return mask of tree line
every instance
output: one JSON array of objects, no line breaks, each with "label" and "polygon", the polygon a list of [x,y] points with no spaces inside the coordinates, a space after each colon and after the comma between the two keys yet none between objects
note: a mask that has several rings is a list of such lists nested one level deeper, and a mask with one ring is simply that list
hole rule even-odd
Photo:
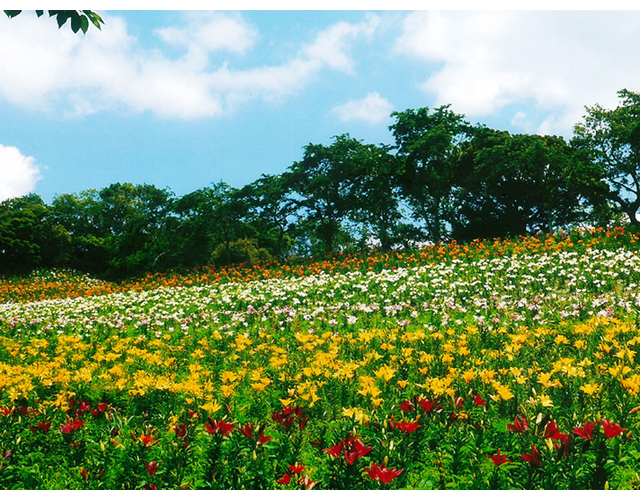
[{"label": "tree line", "polygon": [[117,278],[172,269],[321,255],[338,251],[387,250],[421,244],[508,237],[554,231],[584,225],[600,227],[627,223],[640,230],[640,94],[621,89],[619,106],[609,110],[597,105],[587,108],[582,121],[574,126],[574,136],[568,143],[563,137],[513,133],[472,124],[448,106],[404,110],[391,115],[395,122],[389,127],[395,141],[393,145],[368,144],[347,134],[335,136],[329,145],[307,144],[301,158],[279,175],[265,175],[238,189],[222,181],[181,196],[149,184],[116,183],[102,189],[58,195],[47,205],[36,193],[0,202],[0,274],[24,273],[36,268],[69,267],[104,277]]}]

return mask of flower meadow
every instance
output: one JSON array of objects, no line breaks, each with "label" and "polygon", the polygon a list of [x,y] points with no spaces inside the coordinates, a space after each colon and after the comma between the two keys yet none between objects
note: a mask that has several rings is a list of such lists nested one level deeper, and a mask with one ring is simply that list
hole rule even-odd
[{"label": "flower meadow", "polygon": [[632,489],[640,488],[640,370],[634,360],[640,345],[640,245],[638,236],[619,228],[426,247],[415,251],[328,256],[323,260],[203,269],[172,275],[154,275],[112,284],[65,270],[0,281],[0,487],[7,489]]}]

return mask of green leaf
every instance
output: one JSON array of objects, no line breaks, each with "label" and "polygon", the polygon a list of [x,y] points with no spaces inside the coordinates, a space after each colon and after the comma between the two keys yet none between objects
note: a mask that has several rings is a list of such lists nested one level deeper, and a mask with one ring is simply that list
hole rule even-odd
[{"label": "green leaf", "polygon": [[77,33],[82,27],[82,17],[76,13],[76,14],[72,15],[71,18],[71,27],[74,33]]},{"label": "green leaf", "polygon": [[80,22],[82,31],[86,34],[87,31],[89,26],[88,18],[86,16],[82,15],[81,17],[80,15]]}]

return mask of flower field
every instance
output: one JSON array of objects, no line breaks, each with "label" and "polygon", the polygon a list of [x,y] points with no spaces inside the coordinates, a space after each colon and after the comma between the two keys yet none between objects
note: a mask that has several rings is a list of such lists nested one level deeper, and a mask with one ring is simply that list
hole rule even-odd
[{"label": "flower field", "polygon": [[415,252],[330,257],[325,260],[223,269],[201,269],[179,275],[155,275],[115,285],[65,271],[0,281],[0,487],[38,489],[619,489],[640,488],[640,370],[634,360],[640,345],[640,243],[635,235],[618,229],[424,248]]}]

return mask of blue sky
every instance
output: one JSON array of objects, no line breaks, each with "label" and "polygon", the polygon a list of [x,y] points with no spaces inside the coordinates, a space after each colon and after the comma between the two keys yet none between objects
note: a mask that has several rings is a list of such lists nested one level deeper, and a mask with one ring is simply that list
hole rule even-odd
[{"label": "blue sky", "polygon": [[53,20],[38,19],[31,10],[11,20],[0,15],[0,200],[34,192],[50,203],[55,195],[102,188],[116,182],[146,183],[169,189],[180,196],[222,180],[239,188],[266,173],[280,173],[300,158],[307,143],[331,144],[333,136],[345,133],[369,143],[392,144],[390,112],[449,104],[470,121],[517,133],[555,134],[569,139],[587,104],[616,107],[618,89],[640,90],[640,11],[510,10],[491,9],[442,11],[372,10],[346,3],[347,10],[134,11],[128,10],[99,10],[105,21],[102,31],[90,28],[86,35],[72,33],[68,27],[59,30]]}]

